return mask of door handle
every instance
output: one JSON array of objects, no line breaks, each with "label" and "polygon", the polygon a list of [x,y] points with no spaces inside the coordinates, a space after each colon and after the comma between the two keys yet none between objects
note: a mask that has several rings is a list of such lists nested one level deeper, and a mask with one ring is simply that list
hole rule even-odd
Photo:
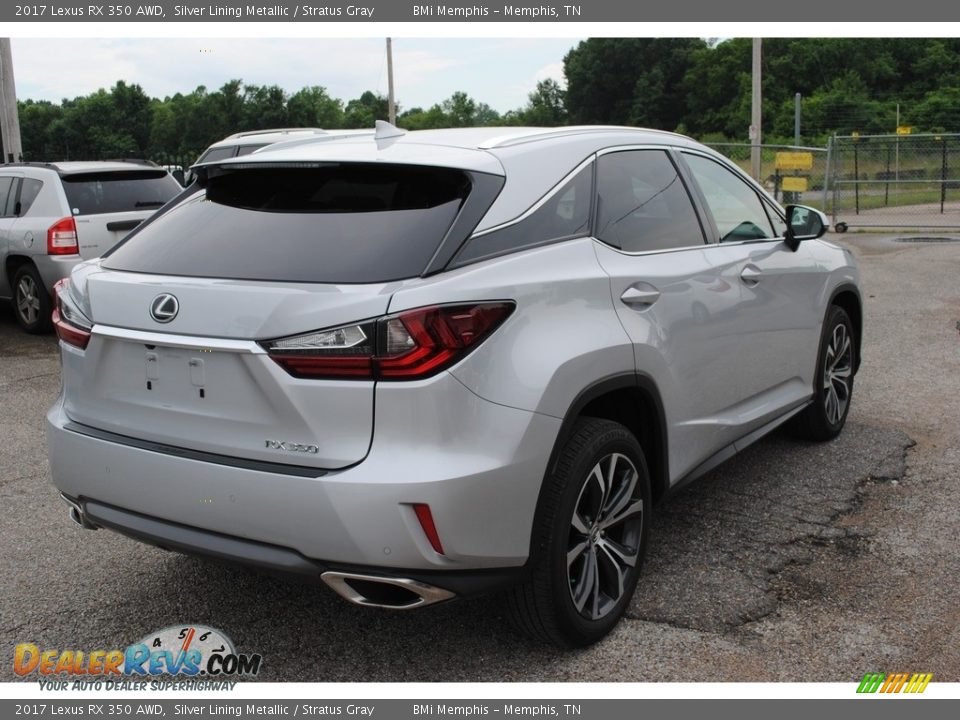
[{"label": "door handle", "polygon": [[740,278],[747,286],[752,287],[757,285],[760,281],[762,277],[762,271],[754,265],[748,265],[740,272]]},{"label": "door handle", "polygon": [[647,283],[639,283],[627,288],[621,296],[621,301],[627,305],[639,309],[643,309],[653,304],[660,296],[660,291],[653,286]]}]

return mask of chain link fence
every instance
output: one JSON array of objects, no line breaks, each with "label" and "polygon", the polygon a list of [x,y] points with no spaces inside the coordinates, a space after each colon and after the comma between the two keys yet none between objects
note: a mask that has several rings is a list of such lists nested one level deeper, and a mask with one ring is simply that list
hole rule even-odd
[{"label": "chain link fence", "polygon": [[854,226],[867,228],[898,227],[943,229],[960,227],[960,135],[954,134],[839,136],[831,138],[829,153],[831,158],[829,211],[834,227],[841,231]]}]

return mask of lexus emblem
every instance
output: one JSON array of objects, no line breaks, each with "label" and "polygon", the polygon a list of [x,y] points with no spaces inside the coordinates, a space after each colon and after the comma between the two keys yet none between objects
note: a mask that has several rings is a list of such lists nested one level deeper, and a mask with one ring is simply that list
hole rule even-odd
[{"label": "lexus emblem", "polygon": [[179,309],[179,303],[176,297],[171,294],[164,293],[156,297],[151,304],[150,309],[150,315],[157,323],[167,323],[173,320],[177,316]]}]

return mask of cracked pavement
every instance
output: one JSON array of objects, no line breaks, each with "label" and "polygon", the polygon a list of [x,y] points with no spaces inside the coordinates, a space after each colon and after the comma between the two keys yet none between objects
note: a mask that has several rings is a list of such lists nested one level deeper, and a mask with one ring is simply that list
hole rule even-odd
[{"label": "cracked pavement", "polygon": [[[559,652],[514,635],[496,598],[461,601],[410,613],[372,611],[348,605],[329,591],[160,551],[105,531],[85,532],[72,525],[47,476],[42,417],[59,390],[55,338],[21,335],[7,306],[0,305],[0,496],[5,511],[0,522],[0,562],[6,571],[0,594],[0,649],[10,655],[16,642],[33,642],[45,648],[113,649],[168,625],[194,621],[222,629],[241,650],[264,655],[262,681],[405,681],[858,680],[867,670],[933,672],[936,680],[960,681],[960,560],[956,540],[960,532],[960,367],[960,244],[897,245],[884,235],[834,236],[858,254],[867,298],[863,358],[847,428],[838,440],[825,444],[802,443],[778,431],[658,506],[646,564],[627,618],[606,641],[586,650]],[[0,664],[0,680],[14,680],[10,662]]]}]

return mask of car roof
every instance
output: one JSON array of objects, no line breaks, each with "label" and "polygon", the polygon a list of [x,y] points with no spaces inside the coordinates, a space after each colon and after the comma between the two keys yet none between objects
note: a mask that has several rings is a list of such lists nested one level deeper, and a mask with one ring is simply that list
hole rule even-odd
[{"label": "car roof", "polygon": [[318,138],[314,141],[287,143],[266,147],[250,155],[200,164],[223,167],[273,163],[319,162],[391,163],[453,168],[505,177],[504,187],[475,230],[479,232],[515,219],[598,152],[611,147],[660,146],[689,147],[713,153],[688,137],[659,130],[614,126],[521,127],[489,127],[404,131],[378,120],[376,133],[331,139]]},{"label": "car roof", "polygon": [[326,135],[328,131],[318,128],[275,128],[240,132],[232,134],[222,140],[212,143],[207,149],[238,145],[251,145],[267,143],[267,144],[300,137],[307,137],[311,135]]},{"label": "car roof", "polygon": [[125,172],[149,170],[165,170],[151,161],[136,159],[120,159],[119,160],[91,161],[24,162],[8,163],[0,166],[4,169],[29,169],[55,172],[61,175],[104,172]]}]

